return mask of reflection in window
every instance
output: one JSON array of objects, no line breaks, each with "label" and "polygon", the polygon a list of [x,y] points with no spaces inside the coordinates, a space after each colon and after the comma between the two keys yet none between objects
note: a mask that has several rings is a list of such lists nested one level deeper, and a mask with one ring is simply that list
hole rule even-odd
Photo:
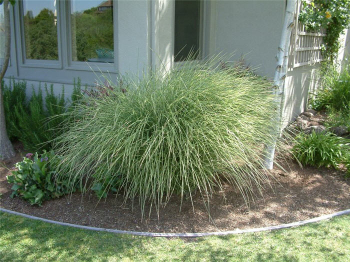
[{"label": "reflection in window", "polygon": [[58,58],[57,27],[57,21],[56,0],[41,1],[35,0],[24,0],[23,3],[24,29],[26,59],[51,60],[57,60]]},{"label": "reflection in window", "polygon": [[102,4],[100,0],[83,1],[81,0],[71,0],[71,28],[72,60],[77,61],[103,62],[114,63],[113,21],[113,0],[103,1]]},{"label": "reflection in window", "polygon": [[174,49],[175,57],[175,61],[182,61],[190,59],[197,59],[199,55],[200,47],[200,0],[175,0],[175,44]]}]

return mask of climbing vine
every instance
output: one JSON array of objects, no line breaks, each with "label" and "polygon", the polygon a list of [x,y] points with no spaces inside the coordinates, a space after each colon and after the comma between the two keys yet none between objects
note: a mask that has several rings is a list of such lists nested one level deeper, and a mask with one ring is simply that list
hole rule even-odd
[{"label": "climbing vine", "polygon": [[310,1],[302,0],[302,8],[299,17],[299,21],[304,24],[307,30],[313,32],[318,31],[322,28],[326,29],[326,35],[324,39],[323,55],[325,59],[329,60],[332,62],[335,60],[340,47],[339,37],[342,32],[349,26],[350,22],[350,0],[314,0]]}]

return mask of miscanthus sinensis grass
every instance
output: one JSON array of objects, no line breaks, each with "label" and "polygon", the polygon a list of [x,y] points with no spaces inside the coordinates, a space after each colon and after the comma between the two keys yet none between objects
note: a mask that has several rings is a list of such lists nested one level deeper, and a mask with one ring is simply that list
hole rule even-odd
[{"label": "miscanthus sinensis grass", "polygon": [[118,87],[108,91],[109,96],[88,97],[72,114],[77,120],[69,123],[69,131],[56,140],[56,152],[63,157],[58,171],[63,176],[69,176],[72,181],[79,180],[84,191],[98,182],[104,182],[105,190],[112,188],[123,191],[125,199],[138,198],[142,207],[147,203],[153,203],[157,208],[168,201],[173,194],[191,198],[194,192],[200,193],[204,199],[209,199],[212,192],[222,186],[224,181],[236,185],[247,199],[255,187],[260,188],[267,176],[262,163],[263,145],[273,141],[273,131],[277,126],[274,117],[276,115],[271,83],[262,78],[233,69],[220,69],[209,62],[186,65],[165,75],[155,72],[136,82],[130,82],[126,92],[120,92]]}]

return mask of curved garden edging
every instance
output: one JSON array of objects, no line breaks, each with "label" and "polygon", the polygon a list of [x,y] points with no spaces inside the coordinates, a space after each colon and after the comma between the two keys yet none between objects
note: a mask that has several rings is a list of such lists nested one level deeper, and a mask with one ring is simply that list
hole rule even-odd
[{"label": "curved garden edging", "polygon": [[56,221],[33,216],[1,208],[0,207],[0,211],[2,212],[16,215],[35,220],[41,221],[58,225],[66,226],[83,229],[103,232],[107,232],[121,234],[125,234],[141,236],[156,237],[194,237],[217,236],[221,236],[237,234],[257,232],[277,230],[280,229],[295,227],[311,223],[319,222],[325,220],[339,216],[344,215],[350,214],[350,209],[345,210],[341,211],[335,213],[301,221],[273,226],[264,227],[260,228],[244,229],[242,230],[238,229],[231,231],[215,232],[193,233],[157,233],[147,232],[129,231],[113,229],[102,228],[92,227],[80,225],[61,222]]}]

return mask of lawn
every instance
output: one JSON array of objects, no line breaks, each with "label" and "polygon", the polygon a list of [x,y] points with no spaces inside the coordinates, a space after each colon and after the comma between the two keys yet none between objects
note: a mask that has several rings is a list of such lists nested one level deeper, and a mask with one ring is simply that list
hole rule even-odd
[{"label": "lawn", "polygon": [[127,261],[167,261],[171,260],[188,261],[212,261],[221,260],[238,261],[242,260],[255,261],[350,261],[350,216],[337,217],[331,220],[296,228],[270,232],[254,233],[221,237],[210,237],[190,239],[137,237],[133,236],[94,232],[49,224],[3,213],[0,213],[0,261]]}]

